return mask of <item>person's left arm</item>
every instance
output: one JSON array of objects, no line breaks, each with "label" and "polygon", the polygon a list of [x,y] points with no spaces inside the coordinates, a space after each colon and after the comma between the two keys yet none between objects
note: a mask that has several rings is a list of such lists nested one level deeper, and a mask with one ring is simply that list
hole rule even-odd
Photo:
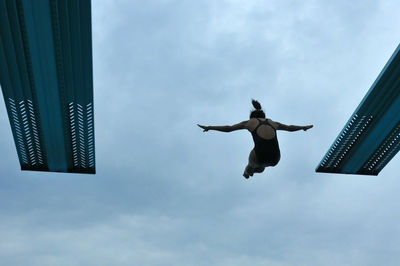
[{"label": "person's left arm", "polygon": [[276,128],[277,130],[281,130],[293,132],[294,131],[303,130],[305,131],[313,127],[313,125],[302,126],[292,125],[287,125],[277,122],[273,122],[277,125]]},{"label": "person's left arm", "polygon": [[198,124],[199,127],[203,129],[204,132],[207,132],[208,130],[212,130],[224,132],[231,132],[236,130],[247,129],[247,126],[248,120],[247,120],[231,126],[206,126],[200,125]]}]

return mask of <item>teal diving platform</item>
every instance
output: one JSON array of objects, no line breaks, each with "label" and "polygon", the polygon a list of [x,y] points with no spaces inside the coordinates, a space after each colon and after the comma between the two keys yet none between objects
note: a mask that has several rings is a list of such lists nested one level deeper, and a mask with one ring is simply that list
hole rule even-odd
[{"label": "teal diving platform", "polygon": [[0,0],[0,83],[19,160],[22,170],[30,170],[95,174],[95,148],[93,92],[92,42],[91,15],[91,0]]},{"label": "teal diving platform", "polygon": [[400,148],[400,47],[399,45],[347,123],[317,167],[315,172],[372,175],[378,175],[380,172],[398,152]]}]

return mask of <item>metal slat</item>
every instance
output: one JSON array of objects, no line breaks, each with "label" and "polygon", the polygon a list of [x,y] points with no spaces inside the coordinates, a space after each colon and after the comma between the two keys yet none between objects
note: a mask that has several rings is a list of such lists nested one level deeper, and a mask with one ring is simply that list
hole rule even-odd
[{"label": "metal slat", "polygon": [[0,28],[2,33],[0,37],[0,60],[0,81],[18,155],[23,170],[37,170],[63,172],[90,173],[95,173],[95,156],[94,135],[92,57],[91,30],[91,9],[89,0],[54,0],[42,1],[0,0]]},{"label": "metal slat", "polygon": [[[399,149],[398,139],[394,133],[397,129],[400,121],[400,46],[399,45],[372,86],[355,111],[354,116],[368,116],[373,117],[369,126],[350,150],[339,162],[336,158],[332,159],[330,154],[333,152],[335,143],[342,139],[351,137],[345,130],[349,123],[351,123],[351,118],[317,167],[316,172],[355,174],[372,175],[378,175],[383,168],[395,155]],[[328,158],[335,162],[337,167],[332,167],[328,164]],[[388,143],[393,144],[388,149]]]}]

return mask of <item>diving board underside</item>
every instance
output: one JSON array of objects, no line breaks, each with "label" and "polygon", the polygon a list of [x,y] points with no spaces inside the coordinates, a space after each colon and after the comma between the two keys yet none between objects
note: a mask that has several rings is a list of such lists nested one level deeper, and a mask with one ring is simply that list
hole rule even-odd
[{"label": "diving board underside", "polygon": [[93,97],[92,49],[91,16],[91,0],[40,0],[36,1],[24,0],[0,0],[0,83],[19,160],[22,170],[81,173],[95,174],[94,112]]},{"label": "diving board underside", "polygon": [[315,172],[370,175],[378,175],[382,170],[398,152],[400,148],[400,47],[399,45],[351,117],[330,148],[317,167]]}]

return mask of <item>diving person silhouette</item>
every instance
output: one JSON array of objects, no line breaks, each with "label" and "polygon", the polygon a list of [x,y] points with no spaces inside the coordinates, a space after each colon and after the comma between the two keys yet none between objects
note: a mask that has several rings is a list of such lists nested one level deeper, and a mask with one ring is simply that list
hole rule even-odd
[{"label": "diving person silhouette", "polygon": [[313,127],[313,125],[302,126],[290,125],[286,125],[267,118],[259,102],[255,100],[252,100],[252,104],[255,109],[250,112],[250,119],[231,126],[206,126],[198,124],[198,126],[205,132],[212,130],[224,132],[230,132],[238,130],[247,129],[252,135],[254,143],[254,147],[251,151],[249,156],[248,163],[244,171],[243,176],[247,179],[255,173],[262,173],[266,167],[272,167],[277,165],[281,157],[277,135],[277,130],[289,131],[291,132],[301,130],[305,131]]}]

